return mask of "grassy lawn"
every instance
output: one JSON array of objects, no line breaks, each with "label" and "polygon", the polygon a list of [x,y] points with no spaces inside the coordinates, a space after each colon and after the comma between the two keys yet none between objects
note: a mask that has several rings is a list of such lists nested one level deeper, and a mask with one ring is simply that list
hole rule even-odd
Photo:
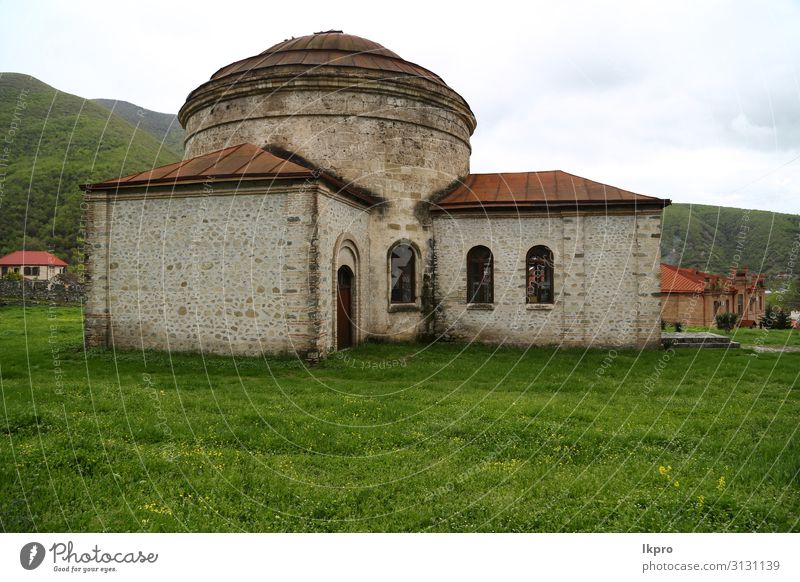
[{"label": "grassy lawn", "polygon": [[[744,346],[787,347],[795,348],[800,346],[800,330],[795,329],[781,330],[738,328],[734,329],[729,332],[715,328],[710,328],[691,326],[685,330],[691,332],[709,332],[717,334],[726,335],[735,341],[739,342]],[[666,331],[670,332],[674,331],[670,326]]]},{"label": "grassy lawn", "polygon": [[368,345],[340,354],[309,370],[296,360],[83,350],[78,308],[0,308],[0,526],[7,531],[800,531],[799,353],[753,353],[747,350],[612,351],[598,350],[514,349],[453,345]]}]

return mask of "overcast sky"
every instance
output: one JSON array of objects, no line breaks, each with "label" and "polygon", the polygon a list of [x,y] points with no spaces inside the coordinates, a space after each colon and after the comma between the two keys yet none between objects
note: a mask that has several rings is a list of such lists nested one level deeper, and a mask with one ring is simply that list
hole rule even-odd
[{"label": "overcast sky", "polygon": [[437,73],[469,102],[479,122],[473,140],[472,172],[486,172],[560,169],[637,192],[691,202],[800,213],[800,1],[772,0],[767,2],[677,1],[585,2],[459,3],[445,9],[434,2],[259,1],[169,2],[29,2],[0,0],[0,70],[28,73],[61,90],[88,98],[101,97],[123,99],[156,111],[177,112],[187,94],[221,66],[257,53],[286,38],[334,28],[368,38]]}]

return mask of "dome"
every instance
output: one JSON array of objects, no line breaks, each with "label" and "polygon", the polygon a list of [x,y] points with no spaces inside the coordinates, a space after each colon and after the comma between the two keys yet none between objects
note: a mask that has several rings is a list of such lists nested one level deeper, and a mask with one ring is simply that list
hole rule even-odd
[{"label": "dome", "polygon": [[212,81],[231,75],[244,74],[262,69],[274,67],[305,65],[312,67],[328,66],[345,67],[354,67],[385,72],[391,77],[413,76],[427,79],[442,85],[446,85],[439,76],[420,66],[404,60],[394,52],[375,42],[358,36],[345,34],[340,31],[326,31],[286,40],[271,47],[259,54],[233,63],[222,68],[211,76]]},{"label": "dome", "polygon": [[427,196],[469,173],[470,138],[477,122],[465,99],[431,71],[405,60],[376,42],[337,31],[328,31],[282,41],[259,54],[227,65],[189,94],[177,117],[186,131],[185,160],[244,143],[293,153],[335,176],[354,183],[380,197],[408,200]]}]

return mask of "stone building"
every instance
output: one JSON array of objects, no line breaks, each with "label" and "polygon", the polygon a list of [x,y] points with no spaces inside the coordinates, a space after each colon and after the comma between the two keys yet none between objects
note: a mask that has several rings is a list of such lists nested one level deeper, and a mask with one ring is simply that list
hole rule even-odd
[{"label": "stone building", "polygon": [[765,275],[749,273],[747,266],[736,270],[729,277],[700,271],[693,268],[685,268],[662,263],[661,273],[662,318],[667,323],[680,322],[686,325],[711,327],[716,325],[715,318],[717,314],[731,312],[739,316],[739,324],[746,327],[757,326],[765,314]]},{"label": "stone building", "polygon": [[89,290],[84,312],[89,344],[249,354],[288,352],[313,359],[363,341],[399,341],[433,338],[528,344],[657,346],[660,342],[659,247],[662,208],[670,201],[637,194],[561,172],[470,174],[469,165],[475,118],[467,102],[435,74],[366,39],[331,31],[284,41],[259,54],[225,66],[189,95],[178,116],[187,133],[183,162],[86,186]]}]

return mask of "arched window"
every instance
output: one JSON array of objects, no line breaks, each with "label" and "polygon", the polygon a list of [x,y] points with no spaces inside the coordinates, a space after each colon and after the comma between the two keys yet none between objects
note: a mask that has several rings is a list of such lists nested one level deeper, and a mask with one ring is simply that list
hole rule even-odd
[{"label": "arched window", "polygon": [[533,304],[552,304],[554,300],[553,271],[553,254],[551,250],[545,246],[533,246],[528,252],[526,259],[526,302]]},{"label": "arched window", "polygon": [[491,251],[487,247],[481,246],[476,246],[469,250],[467,257],[467,303],[493,303],[493,259]]},{"label": "arched window", "polygon": [[390,256],[391,292],[391,303],[414,303],[416,300],[415,287],[415,253],[413,249],[410,245],[401,243],[393,247]]}]

